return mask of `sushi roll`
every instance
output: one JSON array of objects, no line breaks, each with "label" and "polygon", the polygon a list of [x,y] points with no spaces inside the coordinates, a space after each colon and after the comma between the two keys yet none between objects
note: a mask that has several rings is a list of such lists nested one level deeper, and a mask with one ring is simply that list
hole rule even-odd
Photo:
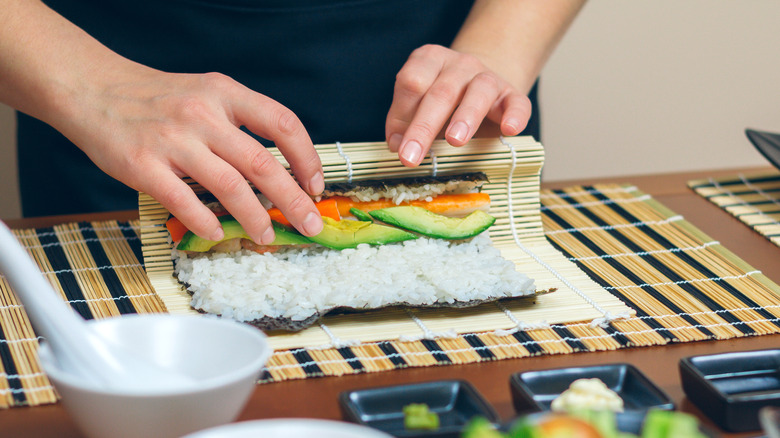
[{"label": "sushi roll", "polygon": [[[496,220],[488,213],[490,197],[478,190],[488,180],[483,173],[462,175],[329,184],[321,197],[315,200],[326,227],[318,236],[304,237],[292,229],[278,210],[267,206],[278,238],[272,245],[259,246],[250,240],[239,224],[228,215],[220,216],[226,238],[220,242],[206,241],[168,221],[174,248],[175,274],[192,296],[191,306],[200,311],[251,323],[266,330],[300,330],[313,324],[325,314],[343,309],[368,310],[397,305],[432,307],[464,307],[500,299],[535,294],[534,281],[515,269],[514,263],[502,258],[485,232]],[[206,195],[202,199],[214,212],[221,213],[221,207]]]}]

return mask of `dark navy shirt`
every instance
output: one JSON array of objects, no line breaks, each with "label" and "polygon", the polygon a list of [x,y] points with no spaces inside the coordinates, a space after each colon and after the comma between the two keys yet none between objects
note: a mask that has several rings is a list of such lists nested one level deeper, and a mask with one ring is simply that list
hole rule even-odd
[{"label": "dark navy shirt", "polygon": [[[395,76],[413,50],[425,44],[450,45],[469,11],[473,0],[46,0],[47,4],[116,52],[132,60],[164,71],[193,73],[216,72],[224,73],[252,89],[275,99],[295,112],[304,124],[314,143],[384,141],[385,118],[391,103]],[[137,193],[100,171],[82,152],[49,126],[25,115],[18,114],[18,149],[23,212],[25,216],[64,214],[137,208]],[[538,136],[538,122],[535,115],[525,134]]]}]

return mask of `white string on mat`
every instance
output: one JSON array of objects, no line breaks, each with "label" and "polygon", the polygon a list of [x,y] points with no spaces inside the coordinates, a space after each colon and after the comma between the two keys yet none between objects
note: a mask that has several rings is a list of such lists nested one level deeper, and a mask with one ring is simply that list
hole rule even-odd
[{"label": "white string on mat", "polygon": [[424,334],[420,336],[403,335],[399,336],[399,341],[408,342],[418,341],[422,339],[431,340],[438,338],[455,338],[459,335],[452,329],[444,332],[433,332],[409,309],[405,309],[406,314],[420,327]]},{"label": "white string on mat", "polygon": [[541,206],[541,211],[576,208],[588,207],[601,205],[618,204],[628,204],[640,202],[643,202],[652,198],[649,194],[646,194],[628,199],[611,199],[585,202],[574,204],[558,204]]},{"label": "white string on mat", "polygon": [[612,254],[607,254],[595,256],[579,257],[570,257],[569,261],[583,261],[601,259],[611,259],[619,257],[632,257],[641,256],[682,252],[703,250],[711,246],[721,244],[717,241],[712,241],[702,245],[691,247],[686,247],[682,248],[678,247],[667,249],[663,249],[647,251]]},{"label": "white string on mat", "polygon": [[679,221],[684,219],[681,215],[676,215],[660,221],[642,221],[624,224],[606,225],[600,226],[578,227],[557,230],[545,231],[544,235],[552,235],[564,233],[570,233],[588,231],[606,231],[625,228],[634,228],[640,226],[644,226],[663,225]]},{"label": "white string on mat", "polygon": [[538,329],[549,329],[550,326],[545,320],[537,323],[527,323],[523,321],[519,321],[504,304],[496,300],[495,304],[515,325],[515,327],[511,329],[499,329],[494,331],[495,336],[506,336],[511,335],[519,331],[533,330]]},{"label": "white string on mat", "polygon": [[355,346],[360,344],[360,342],[356,340],[343,340],[337,336],[321,321],[319,321],[319,326],[326,334],[330,339],[332,343],[314,347],[310,347],[310,349],[317,350],[332,348],[341,348]]},{"label": "white string on mat", "polygon": [[[75,229],[67,229],[56,231],[40,232],[36,232],[33,236],[44,237],[56,236],[58,235],[79,233],[86,230],[90,229],[95,230],[118,231],[131,231],[138,232],[139,227],[132,225],[121,225],[115,226],[99,226],[83,227],[79,227]],[[25,237],[30,237],[28,236],[22,236]]]},{"label": "white string on mat", "polygon": [[433,150],[432,149],[428,152],[430,152],[432,168],[432,176],[436,178],[438,171],[438,163],[437,156]]},{"label": "white string on mat", "polygon": [[45,386],[32,388],[20,388],[0,389],[0,395],[12,394],[31,393],[36,392],[49,391],[55,389],[50,384]]},{"label": "white string on mat", "polygon": [[[7,345],[16,344],[31,343],[35,342],[35,343],[39,342],[44,339],[43,337],[39,336],[35,337],[31,337],[16,339],[10,339],[12,340],[4,339],[0,339],[0,344],[9,344]],[[0,376],[2,376],[2,373],[0,373]]]},{"label": "white string on mat", "polygon": [[777,198],[770,195],[763,190],[759,187],[754,184],[742,174],[739,174],[739,178],[746,186],[760,194],[764,198],[776,205],[780,207],[780,202]]},{"label": "white string on mat", "polygon": [[85,243],[96,242],[122,242],[134,240],[138,240],[140,237],[134,236],[127,238],[123,237],[101,238],[96,238],[80,239],[72,241],[61,241],[44,244],[36,245],[23,245],[27,249],[43,249],[51,247],[71,245],[77,245]]},{"label": "white string on mat", "polygon": [[353,174],[352,165],[351,161],[349,157],[343,150],[340,142],[336,141],[336,145],[338,153],[345,161],[348,175],[347,182],[352,183]]},{"label": "white string on mat", "polygon": [[621,286],[605,286],[604,290],[621,290],[625,289],[649,287],[670,286],[685,284],[711,282],[721,280],[736,280],[749,277],[755,275],[762,274],[762,272],[758,270],[754,270],[741,275],[731,276],[714,277],[695,279],[681,280],[673,282],[663,282],[648,284],[650,283],[640,284],[636,284]]},{"label": "white string on mat", "polygon": [[[86,299],[68,300],[63,302],[70,304],[83,303],[100,302],[106,302],[117,301],[125,299],[139,298],[146,297],[154,297],[158,295],[155,293],[148,293],[146,294],[130,295],[126,295],[115,297],[102,297]],[[22,309],[25,307],[21,304],[9,304],[7,305],[0,305],[0,310],[18,309]]]},{"label": "white string on mat", "polygon": [[514,241],[519,248],[552,274],[571,290],[577,294],[595,309],[605,316],[592,320],[591,326],[597,326],[606,327],[611,321],[631,317],[627,312],[622,312],[614,315],[609,311],[604,309],[596,302],[588,296],[555,269],[541,259],[538,255],[522,244],[517,234],[514,218],[512,195],[512,181],[514,172],[517,166],[517,158],[516,151],[513,145],[507,142],[503,136],[499,137],[501,143],[510,148],[512,159],[511,167],[507,177],[507,205],[510,227]]}]

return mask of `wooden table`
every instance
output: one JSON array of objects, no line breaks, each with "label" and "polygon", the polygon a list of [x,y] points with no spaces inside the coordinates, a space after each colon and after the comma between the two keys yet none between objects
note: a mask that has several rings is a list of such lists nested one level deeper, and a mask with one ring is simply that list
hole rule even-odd
[{"label": "wooden table", "polygon": [[[632,348],[609,352],[583,353],[504,360],[484,363],[398,370],[387,372],[281,382],[258,386],[239,420],[287,417],[302,417],[332,419],[341,419],[337,398],[340,392],[353,389],[444,379],[463,379],[469,381],[487,398],[504,420],[515,417],[508,384],[510,375],[519,371],[621,362],[635,365],[668,394],[681,410],[702,416],[695,406],[686,399],[682,390],[677,366],[679,359],[688,356],[722,352],[776,348],[780,345],[780,334],[721,341],[693,342],[655,347]],[[566,181],[542,184],[544,188],[556,188],[583,184],[625,182],[633,184],[685,218],[772,279],[780,284],[780,249],[737,220],[688,189],[685,183],[691,179],[734,175],[738,172],[769,170],[762,168],[642,176],[582,181]],[[61,406],[61,404],[29,408],[14,408],[0,412],[0,435],[12,437],[77,437],[81,436]],[[92,215],[21,219],[7,221],[11,227],[38,227],[79,220],[110,219],[130,219],[137,216],[137,212],[117,212]],[[761,435],[757,433],[724,434],[725,437],[747,437]],[[703,421],[719,431],[706,417]]]}]

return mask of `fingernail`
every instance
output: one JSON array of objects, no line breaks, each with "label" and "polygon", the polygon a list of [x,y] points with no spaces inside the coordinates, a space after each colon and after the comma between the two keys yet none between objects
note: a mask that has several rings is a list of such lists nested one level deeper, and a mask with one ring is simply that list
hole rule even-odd
[{"label": "fingernail", "polygon": [[310,194],[314,195],[318,195],[322,193],[324,189],[324,176],[322,172],[317,172],[311,179],[309,183],[309,190]]},{"label": "fingernail", "polygon": [[400,151],[400,157],[409,163],[417,165],[421,159],[422,155],[422,147],[418,142],[414,140],[410,140],[405,143]]},{"label": "fingernail", "polygon": [[275,239],[275,234],[273,228],[274,227],[268,227],[263,233],[261,237],[261,244],[264,245],[268,245],[272,244]]},{"label": "fingernail", "polygon": [[401,142],[403,138],[404,137],[400,134],[396,133],[391,135],[388,142],[389,148],[392,152],[398,151]]},{"label": "fingernail", "polygon": [[521,124],[519,120],[515,119],[509,119],[504,122],[505,126],[511,130],[511,132],[515,133],[519,133]]},{"label": "fingernail", "polygon": [[312,236],[319,234],[323,228],[323,222],[320,216],[312,212],[307,215],[302,225],[304,231],[307,235]]},{"label": "fingernail", "polygon": [[448,135],[454,139],[459,142],[464,142],[468,135],[469,129],[468,125],[464,122],[458,121],[450,127]]},{"label": "fingernail", "polygon": [[224,237],[224,232],[222,228],[220,228],[222,227],[218,228],[212,233],[210,238],[209,239],[209,240],[214,241],[221,241]]}]

